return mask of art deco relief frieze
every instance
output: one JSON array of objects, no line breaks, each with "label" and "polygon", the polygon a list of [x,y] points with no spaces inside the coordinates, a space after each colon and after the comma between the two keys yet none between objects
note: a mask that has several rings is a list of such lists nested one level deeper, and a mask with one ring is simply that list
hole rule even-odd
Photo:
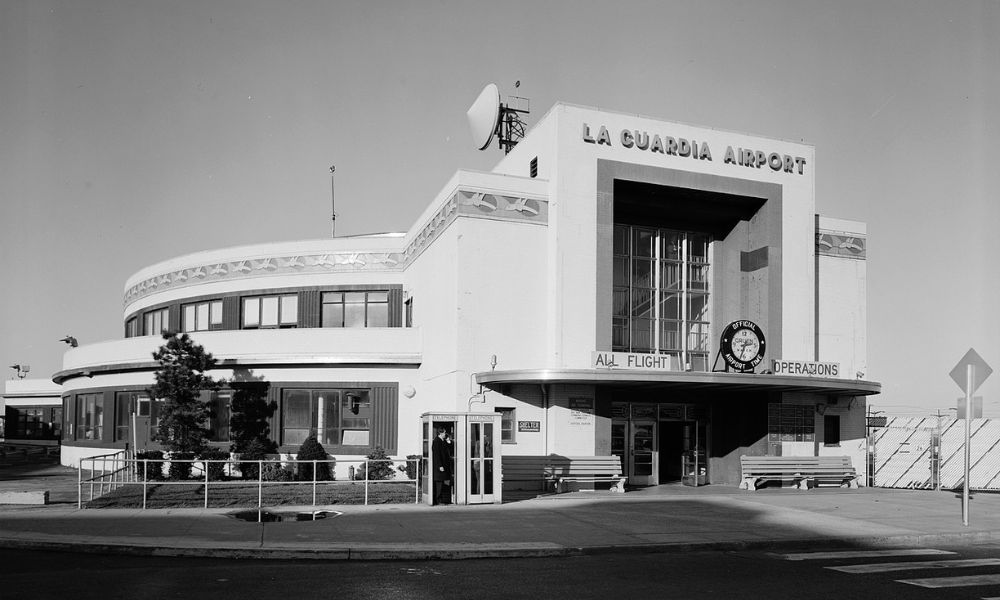
[{"label": "art deco relief frieze", "polygon": [[546,224],[548,216],[548,202],[536,199],[460,190],[445,203],[413,238],[402,251],[364,251],[324,252],[282,255],[225,261],[187,267],[155,275],[138,282],[127,290],[124,297],[125,304],[153,293],[167,289],[195,285],[205,282],[234,280],[269,275],[321,273],[360,271],[400,271],[415,258],[458,216],[528,222]]}]

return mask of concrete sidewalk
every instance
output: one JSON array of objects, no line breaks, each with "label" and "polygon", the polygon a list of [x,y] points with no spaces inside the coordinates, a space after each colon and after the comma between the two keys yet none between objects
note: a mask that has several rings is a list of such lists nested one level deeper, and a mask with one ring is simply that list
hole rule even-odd
[{"label": "concrete sidewalk", "polygon": [[[577,492],[498,505],[430,507],[423,505],[280,507],[271,511],[287,514],[320,510],[334,511],[321,520],[256,523],[233,518],[234,509],[77,510],[75,503],[0,507],[0,546],[7,547],[138,554],[293,559],[446,559],[520,556],[558,556],[612,552],[643,552],[701,549],[802,549],[836,546],[887,546],[965,543],[1000,538],[1000,495],[977,493],[971,502],[971,526],[962,526],[960,497],[950,492],[872,489],[767,489],[749,493],[730,486],[683,487],[661,486],[619,494],[604,492]],[[0,481],[0,490],[12,483]]]}]

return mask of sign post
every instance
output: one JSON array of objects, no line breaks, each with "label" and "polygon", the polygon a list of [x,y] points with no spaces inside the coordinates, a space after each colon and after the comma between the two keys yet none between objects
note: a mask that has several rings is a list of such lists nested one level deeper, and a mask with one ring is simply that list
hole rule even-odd
[{"label": "sign post", "polygon": [[971,348],[950,373],[951,378],[965,391],[965,420],[964,443],[964,475],[962,501],[962,517],[964,526],[969,526],[970,456],[971,421],[973,417],[972,406],[973,393],[992,372],[992,368]]}]

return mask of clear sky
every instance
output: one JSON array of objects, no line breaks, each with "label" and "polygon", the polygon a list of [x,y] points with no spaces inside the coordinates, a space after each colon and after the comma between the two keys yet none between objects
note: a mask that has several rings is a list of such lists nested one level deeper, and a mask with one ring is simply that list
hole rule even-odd
[{"label": "clear sky", "polygon": [[815,144],[817,212],[869,223],[869,378],[884,385],[876,407],[900,415],[928,415],[952,405],[961,392],[947,374],[971,346],[998,371],[981,388],[987,416],[1000,417],[1000,235],[1000,152],[1000,1],[762,1],[636,2],[304,1],[0,0],[0,361],[32,365],[31,377],[46,377],[61,368],[64,335],[72,334],[85,344],[122,337],[123,282],[143,266],[189,252],[248,243],[330,236],[330,164],[336,164],[337,235],[406,230],[457,168],[489,170],[502,154],[474,150],[464,112],[488,82],[531,99],[530,125],[556,100]]}]

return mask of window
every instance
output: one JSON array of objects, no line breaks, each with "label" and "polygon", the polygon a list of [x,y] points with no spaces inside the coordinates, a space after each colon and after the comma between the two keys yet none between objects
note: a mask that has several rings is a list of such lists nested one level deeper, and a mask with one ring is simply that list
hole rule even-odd
[{"label": "window", "polygon": [[212,393],[211,400],[213,407],[214,413],[209,426],[211,430],[209,441],[226,442],[230,441],[230,425],[232,390],[221,390]]},{"label": "window", "polygon": [[60,422],[53,422],[56,409],[47,407],[7,407],[6,435],[11,439],[51,439],[58,434]]},{"label": "window", "polygon": [[169,312],[167,308],[163,308],[145,313],[144,318],[144,331],[145,335],[156,335],[169,330]]},{"label": "window", "polygon": [[774,403],[768,403],[768,441],[772,443],[785,442],[815,442],[815,408],[811,405],[798,405]]},{"label": "window", "polygon": [[710,314],[709,291],[710,273],[709,252],[711,237],[704,234],[616,224],[614,228],[613,251],[613,300],[612,349],[616,351],[666,354],[675,357],[677,367],[701,371],[709,370]]},{"label": "window", "polygon": [[283,295],[260,296],[243,298],[243,328],[259,328],[296,327],[298,322],[298,294]]},{"label": "window", "polygon": [[115,441],[129,441],[131,428],[132,415],[138,413],[140,405],[143,403],[148,407],[148,395],[144,392],[117,392],[115,400]]},{"label": "window", "polygon": [[188,304],[183,306],[182,311],[182,330],[186,332],[201,331],[221,328],[223,322],[222,317],[222,312],[223,304],[221,300],[215,300],[194,304]]},{"label": "window", "polygon": [[103,394],[99,393],[83,394],[77,396],[77,439],[100,440],[103,436]]},{"label": "window", "polygon": [[135,317],[127,320],[125,330],[125,338],[137,337],[139,335],[138,330],[138,319]]},{"label": "window", "polygon": [[824,446],[840,446],[840,415],[824,415]]},{"label": "window", "polygon": [[501,408],[495,408],[495,412],[501,414],[501,443],[515,443],[515,422],[515,409],[511,408]]},{"label": "window", "polygon": [[388,327],[388,291],[374,291],[358,292],[323,292],[322,297],[322,312],[321,323],[323,327]]},{"label": "window", "polygon": [[282,395],[282,444],[287,445],[299,445],[306,439],[311,431],[315,431],[322,445],[369,446],[372,420],[372,406],[369,390],[347,389],[285,389]]}]

